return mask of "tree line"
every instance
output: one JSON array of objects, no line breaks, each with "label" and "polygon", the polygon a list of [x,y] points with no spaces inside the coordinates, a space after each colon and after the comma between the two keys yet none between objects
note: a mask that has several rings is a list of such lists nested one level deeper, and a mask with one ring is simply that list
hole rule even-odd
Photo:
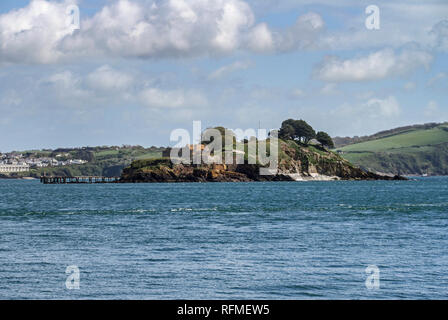
[{"label": "tree line", "polygon": [[332,139],[326,132],[322,131],[316,132],[305,120],[299,120],[289,119],[284,121],[283,120],[281,127],[279,131],[279,138],[286,140],[293,140],[303,144],[308,144],[311,140],[315,139],[323,146],[327,148],[334,148],[334,144]]}]

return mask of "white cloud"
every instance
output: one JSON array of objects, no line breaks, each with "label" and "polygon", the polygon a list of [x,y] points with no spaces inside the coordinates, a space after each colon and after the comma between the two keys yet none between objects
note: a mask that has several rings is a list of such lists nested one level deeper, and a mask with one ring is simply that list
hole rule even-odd
[{"label": "white cloud", "polygon": [[396,62],[392,72],[401,75],[405,75],[420,67],[424,67],[427,71],[428,70],[433,60],[433,55],[425,51],[421,50],[406,49],[401,52],[401,54],[396,56]]},{"label": "white cloud", "polygon": [[[342,99],[334,99],[329,101],[335,101],[331,103],[325,102],[315,102],[307,100],[303,101],[299,104],[293,104],[289,107],[284,108],[280,113],[270,106],[270,102],[260,101],[255,101],[252,109],[244,114],[248,121],[254,122],[254,118],[247,115],[251,113],[260,115],[264,117],[263,123],[266,122],[272,124],[272,128],[278,126],[284,119],[300,117],[307,120],[316,130],[323,130],[333,135],[347,136],[371,134],[384,130],[411,123],[409,119],[404,119],[409,114],[404,112],[397,98],[392,95],[387,96],[376,96],[361,100],[357,99],[349,102],[342,103],[334,107],[330,107]],[[265,114],[264,106],[269,111]],[[248,109],[247,105],[242,109]],[[255,108],[259,108],[258,112]]]},{"label": "white cloud", "polygon": [[[227,51],[231,51],[235,49],[239,46],[240,36],[240,31],[245,28],[252,26],[254,23],[254,17],[251,9],[247,3],[240,1],[230,0],[232,1],[221,1],[219,8],[219,13],[217,21],[216,19],[217,28],[217,32],[213,39],[212,43],[218,50]],[[220,2],[215,0],[213,3]],[[209,8],[210,4],[208,4]]]},{"label": "white cloud", "polygon": [[107,65],[100,67],[88,75],[87,74],[86,81],[87,85],[92,89],[108,91],[124,90],[130,87],[133,81],[132,76],[126,73],[118,71],[113,69],[110,66]]},{"label": "white cloud", "polygon": [[233,63],[222,67],[214,71],[214,72],[209,75],[209,79],[218,79],[237,71],[247,69],[252,66],[252,62],[248,61],[237,61]]},{"label": "white cloud", "polygon": [[[372,32],[363,28],[365,15],[363,10],[342,22],[346,24],[342,31],[325,31],[323,18],[318,14],[312,12],[301,15],[292,26],[280,29],[272,28],[262,22],[257,24],[252,7],[260,8],[259,1],[243,0],[170,0],[158,1],[151,5],[148,1],[112,0],[93,16],[84,15],[81,5],[81,30],[74,31],[67,27],[66,7],[78,0],[67,0],[60,2],[45,0],[32,0],[29,6],[0,15],[0,58],[3,63],[49,63],[72,60],[81,57],[127,57],[150,58],[186,57],[227,54],[241,49],[259,53],[268,53],[307,49],[345,49],[376,48],[386,46],[397,48],[411,41],[415,41],[429,48],[438,48],[446,51],[448,46],[448,22],[446,18],[448,7],[441,1],[431,1],[424,4],[399,1],[381,4],[380,9],[387,14],[388,19],[382,19],[381,31]],[[334,2],[320,0],[322,5],[343,10],[345,6],[357,6],[355,1]],[[308,5],[310,1],[282,1],[278,6],[295,8]],[[337,11],[334,16],[340,20],[341,12]]]},{"label": "white cloud", "polygon": [[381,118],[385,117],[387,118],[400,116],[401,112],[401,108],[398,102],[394,96],[391,96],[385,99],[380,99],[376,98],[368,100],[364,106],[361,108],[368,113],[366,114],[371,118]]},{"label": "white cloud", "polygon": [[65,101],[68,103],[74,102],[74,100],[84,98],[88,98],[89,94],[82,86],[82,78],[75,74],[70,71],[64,71],[62,72],[55,73],[41,80],[39,84],[50,86],[52,94],[57,95],[61,101]]},{"label": "white cloud", "polygon": [[32,88],[28,88],[28,99],[27,104],[31,103],[33,107],[37,106],[42,109],[58,109],[62,111],[65,109],[70,108],[73,110],[88,110],[94,106],[97,107],[101,106],[100,101],[101,97],[98,92],[95,92],[86,87],[85,82],[85,77],[69,70],[56,72],[42,78],[35,82],[36,86]]},{"label": "white cloud", "polygon": [[316,115],[310,115],[310,119],[315,119],[316,123],[323,122],[322,126],[327,128],[336,135],[348,135],[352,136],[358,134],[374,133],[383,130],[389,129],[397,126],[403,124],[402,109],[397,99],[393,96],[389,96],[384,98],[371,98],[361,103],[345,103],[338,107],[328,112],[317,112]]},{"label": "white cloud", "polygon": [[[410,42],[416,42],[425,47],[432,48],[435,44],[438,30],[430,34],[435,23],[444,19],[448,16],[448,7],[445,0],[428,0],[426,1],[396,0],[394,1],[382,1],[375,3],[366,3],[364,8],[357,3],[350,1],[340,1],[332,8],[335,13],[334,18],[340,22],[345,27],[336,29],[330,30],[322,37],[320,42],[321,48],[329,50],[351,50],[368,49],[386,47],[398,48]],[[364,27],[364,23],[367,16],[364,12],[364,9],[369,4],[377,4],[380,10],[381,20],[380,30],[369,30]],[[344,10],[344,6],[349,6],[360,9],[347,16]],[[326,1],[318,1],[322,3]]]},{"label": "white cloud", "polygon": [[299,17],[294,25],[286,30],[275,33],[274,42],[275,40],[275,46],[278,51],[289,51],[299,49],[305,49],[317,47],[317,40],[324,27],[324,21],[320,15],[312,12],[299,16]]},{"label": "white cloud", "polygon": [[49,63],[69,61],[82,57],[123,57],[146,58],[191,57],[206,55],[220,55],[242,50],[265,52],[286,51],[312,47],[324,24],[319,14],[309,13],[300,16],[292,27],[273,32],[266,23],[256,24],[254,14],[248,3],[242,0],[169,0],[157,2],[151,6],[146,3],[128,0],[114,0],[91,17],[83,16],[81,6],[81,29],[75,31],[68,26],[66,10],[69,4],[74,3],[78,0],[65,0],[65,2],[54,2],[46,0],[33,0],[28,6],[0,15],[0,60],[6,63]]},{"label": "white cloud", "polygon": [[445,52],[448,52],[448,20],[445,19],[437,23],[432,29],[430,33],[434,38],[434,44],[435,48],[439,49]]},{"label": "white cloud", "polygon": [[401,113],[401,108],[398,102],[394,96],[390,96],[384,99],[378,98],[372,98],[365,102],[359,105],[345,104],[334,110],[333,113],[336,117],[349,119],[351,121],[363,121],[361,122],[371,121],[375,119],[379,119],[386,120],[392,118],[397,118]]},{"label": "white cloud", "polygon": [[205,96],[201,93],[197,91],[191,90],[178,89],[170,90],[164,90],[156,88],[148,88],[143,90],[140,94],[140,99],[143,104],[150,108],[187,108],[202,107],[207,105],[207,100]]},{"label": "white cloud", "polygon": [[271,31],[266,23],[261,23],[252,29],[248,35],[248,48],[256,52],[269,52],[274,50],[274,43],[273,36]]},{"label": "white cloud", "polygon": [[13,107],[40,110],[44,112],[50,110],[68,114],[75,111],[81,111],[93,114],[98,111],[118,107],[124,110],[128,108],[147,107],[143,109],[164,110],[170,109],[176,112],[180,109],[193,110],[208,106],[208,97],[199,90],[179,87],[175,89],[169,89],[170,84],[159,78],[149,79],[145,76],[136,72],[127,72],[105,65],[88,72],[80,72],[69,70],[55,72],[41,76],[40,80],[32,79],[25,93],[21,95],[12,95],[2,89],[0,99],[0,107]]},{"label": "white cloud", "polygon": [[28,6],[20,9],[11,11],[5,14],[0,15],[0,61],[14,63],[50,63],[60,59],[64,54],[56,49],[63,38],[73,33],[73,30],[68,27],[67,18],[65,11],[69,4],[75,1],[67,1],[60,3],[51,2],[43,0],[33,0]]},{"label": "white cloud", "polygon": [[404,49],[400,54],[396,54],[393,49],[385,49],[370,54],[364,57],[343,60],[334,56],[327,56],[322,63],[315,69],[314,73],[315,77],[321,80],[331,82],[347,82],[368,81],[382,79],[392,76],[403,75],[407,74],[421,66],[428,68],[433,58],[430,54],[424,51]]},{"label": "white cloud", "polygon": [[70,89],[76,87],[77,87],[80,82],[80,79],[76,78],[70,71],[65,71],[63,72],[55,73],[49,76],[49,77],[43,80],[47,82],[47,83],[55,85],[61,88]]},{"label": "white cloud", "polygon": [[190,56],[204,54],[217,54],[234,50],[240,47],[242,38],[254,24],[254,16],[249,5],[241,0],[167,0],[152,6],[146,4],[128,0],[118,0],[104,7],[92,17],[81,20],[81,29],[75,32],[67,26],[66,6],[74,1],[59,3],[42,0],[34,0],[27,6],[15,11],[11,11],[0,16],[0,56],[3,61],[15,63],[50,63],[81,56],[160,57]]},{"label": "white cloud", "polygon": [[445,72],[440,72],[435,75],[435,76],[428,80],[427,85],[427,86],[431,87],[435,87],[448,77],[448,74]]}]

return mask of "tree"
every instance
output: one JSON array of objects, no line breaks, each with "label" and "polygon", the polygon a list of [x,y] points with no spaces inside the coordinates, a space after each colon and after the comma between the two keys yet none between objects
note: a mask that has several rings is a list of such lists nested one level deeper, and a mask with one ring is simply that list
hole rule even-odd
[{"label": "tree", "polygon": [[303,143],[308,144],[310,140],[315,138],[316,137],[316,133],[314,130],[306,121],[302,120],[296,120],[294,126],[296,135],[300,141],[305,142]]},{"label": "tree", "polygon": [[283,122],[281,128],[279,132],[279,138],[290,140],[294,140],[308,144],[311,139],[315,138],[316,134],[314,130],[306,121],[302,120],[298,120],[288,119]]},{"label": "tree", "polygon": [[95,156],[93,152],[92,151],[84,150],[78,150],[74,152],[73,157],[78,159],[85,160],[89,162],[93,162],[95,160]]},{"label": "tree", "polygon": [[332,138],[325,132],[321,131],[317,133],[316,138],[324,147],[333,148],[334,148],[334,144]]},{"label": "tree", "polygon": [[286,125],[282,125],[282,127],[279,132],[279,138],[287,140],[294,140],[295,138],[295,130],[293,126],[289,124],[284,124]]}]

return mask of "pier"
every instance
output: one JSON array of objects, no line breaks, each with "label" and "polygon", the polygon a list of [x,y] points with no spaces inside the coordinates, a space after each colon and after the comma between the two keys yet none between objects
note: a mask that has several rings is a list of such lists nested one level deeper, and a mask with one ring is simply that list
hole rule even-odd
[{"label": "pier", "polygon": [[46,176],[42,176],[40,179],[41,183],[46,184],[92,184],[115,183],[120,183],[120,177],[113,177],[91,176],[68,177]]}]

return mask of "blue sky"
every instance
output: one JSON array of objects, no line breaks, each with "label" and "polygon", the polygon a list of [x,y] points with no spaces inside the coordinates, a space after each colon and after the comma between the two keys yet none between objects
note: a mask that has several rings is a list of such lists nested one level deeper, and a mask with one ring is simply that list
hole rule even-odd
[{"label": "blue sky", "polygon": [[[448,4],[443,0],[421,1],[288,0],[174,0],[18,1],[2,0],[0,7],[0,151],[79,146],[138,144],[145,146],[168,145],[171,131],[178,128],[192,129],[192,121],[201,120],[204,127],[220,125],[235,129],[257,128],[260,121],[263,128],[278,128],[286,118],[303,118],[318,130],[323,130],[332,135],[363,135],[398,126],[419,123],[448,121],[447,91],[448,87]],[[379,8],[380,30],[367,30],[365,8],[373,4]],[[80,30],[69,27],[66,8],[76,4],[80,13]]]}]

